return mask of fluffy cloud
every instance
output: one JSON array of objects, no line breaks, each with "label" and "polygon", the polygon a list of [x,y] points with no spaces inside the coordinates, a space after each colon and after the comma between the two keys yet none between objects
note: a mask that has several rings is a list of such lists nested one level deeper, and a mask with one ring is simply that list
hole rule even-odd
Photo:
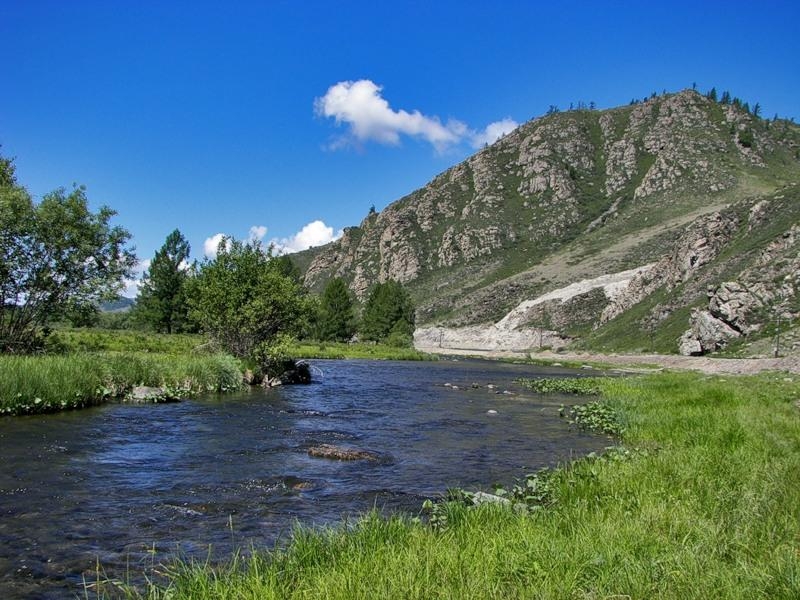
[{"label": "fluffy cloud", "polygon": [[325,95],[316,99],[314,103],[316,113],[321,116],[334,118],[337,124],[344,124],[349,127],[348,135],[337,140],[331,147],[338,148],[354,142],[358,144],[369,141],[390,145],[399,145],[401,134],[420,138],[430,143],[439,151],[460,142],[467,129],[465,124],[452,120],[444,125],[437,116],[429,117],[417,111],[393,110],[381,95],[382,87],[369,80],[340,82],[330,87]]},{"label": "fluffy cloud", "polygon": [[491,144],[512,131],[520,125],[511,118],[505,118],[490,124],[482,131],[478,132],[473,132],[470,138],[471,143],[474,148],[480,148],[487,144]]},{"label": "fluffy cloud", "polygon": [[258,226],[252,226],[249,231],[248,239],[252,241],[261,241],[265,236],[268,230],[266,226],[260,225]]},{"label": "fluffy cloud", "polygon": [[466,140],[475,148],[492,143],[518,126],[514,120],[508,118],[489,124],[483,131],[475,131],[462,122],[452,119],[443,124],[438,116],[426,116],[418,111],[394,110],[381,94],[383,87],[369,80],[339,82],[329,88],[324,96],[315,99],[314,104],[315,113],[319,116],[334,119],[337,125],[345,125],[348,129],[346,134],[329,145],[329,149],[338,149],[351,145],[359,145],[371,141],[387,145],[399,145],[402,134],[428,141],[439,153]]},{"label": "fluffy cloud", "polygon": [[[316,220],[307,224],[298,232],[286,238],[273,238],[267,243],[273,247],[276,254],[285,254],[297,252],[310,248],[326,244],[339,238],[343,234],[342,229],[335,233],[333,227],[327,226],[322,220]],[[216,257],[219,245],[223,238],[230,238],[226,234],[218,233],[204,240],[204,255],[211,260]],[[256,242],[262,242],[267,233],[268,227],[261,225],[254,226],[248,230],[247,241]]]},{"label": "fluffy cloud", "polygon": [[203,246],[204,254],[207,258],[212,259],[216,257],[219,246],[223,239],[224,238],[229,237],[222,233],[217,233],[210,237],[205,240]]},{"label": "fluffy cloud", "polygon": [[333,228],[328,226],[322,220],[316,220],[307,224],[297,233],[287,238],[273,238],[270,242],[275,248],[277,252],[287,254],[301,251],[313,247],[324,245],[339,238],[343,234],[342,229],[335,233]]}]

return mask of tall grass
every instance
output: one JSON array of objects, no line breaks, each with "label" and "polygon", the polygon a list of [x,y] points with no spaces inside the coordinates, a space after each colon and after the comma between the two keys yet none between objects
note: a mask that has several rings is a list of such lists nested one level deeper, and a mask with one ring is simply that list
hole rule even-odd
[{"label": "tall grass", "polygon": [[201,347],[209,341],[205,336],[194,334],[163,334],[141,331],[106,330],[94,328],[90,329],[73,329],[66,328],[56,330],[52,335],[54,345],[61,346],[68,352],[95,352],[102,351],[149,352],[163,354],[185,354],[190,353]]},{"label": "tall grass", "polygon": [[100,353],[81,353],[59,356],[0,356],[0,414],[28,414],[75,408],[96,404],[112,398],[122,398],[136,386],[142,385],[165,388],[167,397],[188,396],[208,391],[224,391],[238,388],[242,383],[242,375],[237,361],[228,355],[178,355],[125,352],[104,352]]},{"label": "tall grass", "polygon": [[549,477],[551,500],[547,507],[522,513],[494,504],[470,508],[461,503],[444,504],[445,519],[436,526],[401,515],[386,519],[372,513],[353,525],[323,530],[298,529],[285,549],[259,552],[246,559],[239,556],[222,565],[176,563],[167,569],[168,581],[139,592],[127,590],[127,595],[154,599],[385,598],[765,598],[799,598],[800,588],[800,415],[797,407],[798,385],[777,375],[725,380],[690,374],[658,374],[636,379],[604,379],[601,399],[627,424],[621,442],[625,448],[563,466]]}]

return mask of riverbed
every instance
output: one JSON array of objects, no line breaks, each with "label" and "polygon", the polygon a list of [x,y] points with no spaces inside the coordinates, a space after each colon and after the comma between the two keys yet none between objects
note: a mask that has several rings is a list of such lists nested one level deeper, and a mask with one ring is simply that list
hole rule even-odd
[{"label": "riverbed", "polygon": [[[576,431],[558,416],[558,405],[576,398],[535,395],[514,384],[515,377],[583,376],[592,372],[471,360],[438,362],[314,361],[316,379],[309,385],[208,396],[167,405],[112,405],[52,415],[0,419],[0,598],[73,598],[96,578],[96,564],[102,564],[105,577],[123,580],[141,575],[176,554],[221,560],[237,548],[273,546],[286,538],[295,524],[330,525],[374,508],[417,514],[423,499],[442,495],[449,487],[490,489],[493,483],[508,483],[529,472],[598,450],[610,444],[608,438]],[[322,443],[372,452],[376,460],[342,461],[311,457],[307,450]]]}]

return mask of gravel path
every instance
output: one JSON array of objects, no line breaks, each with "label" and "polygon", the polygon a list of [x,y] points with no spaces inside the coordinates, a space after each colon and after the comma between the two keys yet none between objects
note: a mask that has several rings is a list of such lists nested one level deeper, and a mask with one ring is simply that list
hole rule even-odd
[{"label": "gravel path", "polygon": [[556,361],[570,361],[595,362],[623,366],[656,366],[669,369],[694,370],[710,374],[753,374],[765,371],[785,371],[800,374],[800,357],[796,356],[777,358],[718,358],[647,354],[625,355],[566,352],[562,353],[544,352],[529,353],[524,352],[469,350],[438,348],[416,348],[422,351],[440,355],[479,356],[490,358],[538,358]]}]

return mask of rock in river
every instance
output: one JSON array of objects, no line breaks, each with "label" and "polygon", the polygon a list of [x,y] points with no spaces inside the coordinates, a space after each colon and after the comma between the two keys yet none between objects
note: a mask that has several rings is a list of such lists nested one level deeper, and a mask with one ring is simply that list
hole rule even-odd
[{"label": "rock in river", "polygon": [[375,453],[369,451],[357,449],[340,447],[328,444],[322,444],[308,449],[308,454],[313,457],[333,459],[336,460],[364,460],[375,461],[380,457]]}]

